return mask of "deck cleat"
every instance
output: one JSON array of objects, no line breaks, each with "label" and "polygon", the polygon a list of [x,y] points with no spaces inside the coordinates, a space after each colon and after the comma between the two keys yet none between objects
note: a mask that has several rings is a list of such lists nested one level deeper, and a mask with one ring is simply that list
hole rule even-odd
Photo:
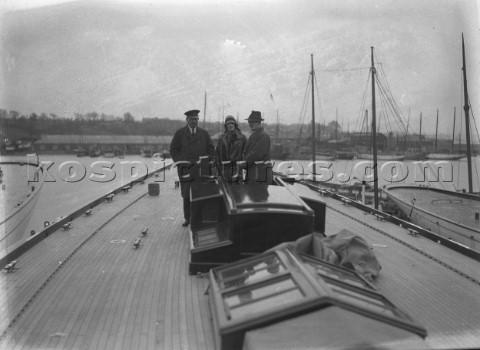
[{"label": "deck cleat", "polygon": [[4,267],[4,270],[8,273],[15,272],[18,267],[16,267],[17,260],[13,260]]},{"label": "deck cleat", "polygon": [[62,226],[65,231],[71,228],[71,222],[68,222],[66,223]]},{"label": "deck cleat", "polygon": [[418,231],[415,230],[411,228],[406,229],[410,232],[408,234],[416,237],[417,235],[418,237]]},{"label": "deck cleat", "polygon": [[134,249],[138,249],[141,245],[141,238],[137,238],[134,242],[133,245]]}]

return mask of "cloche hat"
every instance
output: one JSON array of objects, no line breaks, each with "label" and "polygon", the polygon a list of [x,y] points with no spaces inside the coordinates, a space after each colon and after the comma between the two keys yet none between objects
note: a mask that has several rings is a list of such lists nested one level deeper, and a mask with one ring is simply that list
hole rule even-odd
[{"label": "cloche hat", "polygon": [[235,125],[237,124],[236,119],[231,115],[229,115],[225,118],[224,125],[227,125],[229,123],[234,123]]}]

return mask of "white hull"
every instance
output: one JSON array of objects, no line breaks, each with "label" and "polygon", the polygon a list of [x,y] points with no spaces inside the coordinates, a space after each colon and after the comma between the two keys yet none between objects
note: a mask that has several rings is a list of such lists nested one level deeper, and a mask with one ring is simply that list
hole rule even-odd
[{"label": "white hull", "polygon": [[[377,154],[377,160],[382,161],[400,161],[404,160],[406,156],[404,155],[394,155],[388,154],[390,155],[384,154]],[[373,159],[373,155],[370,153],[361,153],[358,158],[361,159]]]},{"label": "white hull", "polygon": [[438,153],[429,153],[431,154],[427,154],[427,159],[436,160],[457,160],[462,158],[465,157],[465,154],[452,154],[444,153],[446,154]]},{"label": "white hull", "polygon": [[[429,230],[441,236],[462,244],[474,250],[480,251],[480,220],[474,220],[475,212],[478,212],[480,207],[480,197],[476,199],[472,196],[449,191],[411,186],[397,186],[407,188],[414,188],[416,192],[416,198],[422,198],[422,191],[437,194],[439,199],[432,200],[429,205],[423,205],[417,201],[413,202],[402,198],[391,191],[395,186],[391,186],[384,190],[387,195],[400,209],[409,219],[413,223]],[[444,202],[446,207],[445,215],[440,215],[430,210],[436,203]],[[464,211],[466,217],[462,217],[455,213],[455,205],[460,210]],[[467,200],[472,201],[473,205],[469,209],[466,205]],[[450,198],[450,202],[445,198]]]},{"label": "white hull", "polygon": [[316,154],[315,158],[317,159],[315,160],[334,160],[337,158],[333,155],[320,154]]},{"label": "white hull", "polygon": [[[0,218],[0,257],[2,257],[23,243],[30,235],[30,231],[28,226],[30,218],[40,194],[41,189],[43,185],[45,177],[44,169],[41,166],[36,169],[38,176],[34,182],[29,182],[30,192],[28,197],[18,206],[14,210],[7,214],[5,218]],[[8,191],[8,184],[6,184],[7,188]]]}]

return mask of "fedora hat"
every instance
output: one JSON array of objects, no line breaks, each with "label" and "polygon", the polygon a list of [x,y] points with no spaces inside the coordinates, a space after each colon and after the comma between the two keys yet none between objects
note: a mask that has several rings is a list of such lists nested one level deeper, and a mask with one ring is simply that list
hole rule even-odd
[{"label": "fedora hat", "polygon": [[252,111],[250,115],[246,120],[249,121],[256,122],[260,122],[264,120],[261,116],[261,112],[259,111]]}]

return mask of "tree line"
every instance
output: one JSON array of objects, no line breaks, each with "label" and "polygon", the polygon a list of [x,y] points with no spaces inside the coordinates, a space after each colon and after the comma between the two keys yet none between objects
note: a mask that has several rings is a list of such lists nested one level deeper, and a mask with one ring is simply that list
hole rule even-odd
[{"label": "tree line", "polygon": [[[147,118],[137,121],[131,113],[127,112],[121,117],[93,112],[82,114],[76,112],[72,118],[60,117],[53,113],[48,114],[44,113],[38,114],[23,115],[15,111],[0,110],[0,133],[12,140],[17,139],[39,139],[42,134],[64,134],[87,135],[173,135],[175,131],[185,125],[185,120],[180,120],[165,118]],[[272,138],[277,139],[311,138],[311,125],[289,124],[265,124],[266,129]],[[333,121],[325,126],[318,126],[317,138],[330,138],[337,133],[342,134],[341,127]],[[223,131],[223,123],[217,122],[206,122],[205,129],[212,135]],[[242,121],[239,125],[242,131],[249,131],[248,123]],[[204,122],[200,121],[200,125],[202,128]]]}]

